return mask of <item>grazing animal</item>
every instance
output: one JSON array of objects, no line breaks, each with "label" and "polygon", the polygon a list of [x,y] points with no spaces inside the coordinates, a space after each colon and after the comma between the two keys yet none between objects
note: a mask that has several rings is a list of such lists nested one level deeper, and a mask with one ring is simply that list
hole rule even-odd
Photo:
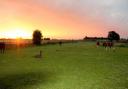
[{"label": "grazing animal", "polygon": [[107,48],[105,47],[107,47],[107,42],[103,42],[103,47]]},{"label": "grazing animal", "polygon": [[5,43],[4,42],[0,42],[0,53],[4,53],[5,51]]},{"label": "grazing animal", "polygon": [[113,46],[113,42],[107,42],[107,47],[112,48]]},{"label": "grazing animal", "polygon": [[33,57],[38,58],[42,58],[42,51],[40,50],[39,54],[38,54]]},{"label": "grazing animal", "polygon": [[61,40],[59,43],[60,47],[62,44]]},{"label": "grazing animal", "polygon": [[113,48],[114,44],[113,42],[104,42],[103,45],[106,49],[107,51],[107,48],[111,48],[109,49]]},{"label": "grazing animal", "polygon": [[96,44],[98,48],[100,46],[100,42],[98,42]]}]

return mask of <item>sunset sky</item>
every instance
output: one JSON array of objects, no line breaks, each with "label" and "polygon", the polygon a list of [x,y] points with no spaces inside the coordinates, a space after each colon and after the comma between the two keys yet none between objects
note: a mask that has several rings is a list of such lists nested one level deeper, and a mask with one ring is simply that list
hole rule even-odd
[{"label": "sunset sky", "polygon": [[33,30],[37,29],[41,30],[44,37],[56,38],[75,39],[79,39],[84,37],[85,36],[95,36],[106,37],[108,33],[109,32],[107,31],[114,30],[118,33],[123,37],[128,38],[128,0],[0,0],[0,37],[3,38],[13,38],[18,37],[27,38],[31,38]]}]

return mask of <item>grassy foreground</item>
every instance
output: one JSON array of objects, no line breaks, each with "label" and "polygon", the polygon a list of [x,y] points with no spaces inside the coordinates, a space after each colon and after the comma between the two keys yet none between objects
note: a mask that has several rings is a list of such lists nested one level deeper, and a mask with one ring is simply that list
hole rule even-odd
[{"label": "grassy foreground", "polygon": [[[61,46],[57,45],[53,45],[34,47],[25,48],[14,50],[10,50],[5,53],[7,54],[0,54],[0,89],[128,89],[128,48],[121,47],[117,47],[115,53],[111,50],[106,51],[103,47],[99,47],[99,48],[95,47],[95,43],[86,43],[82,42],[80,43],[74,43],[64,44]],[[43,52],[43,58],[39,59],[32,57],[40,50],[44,51]]]}]

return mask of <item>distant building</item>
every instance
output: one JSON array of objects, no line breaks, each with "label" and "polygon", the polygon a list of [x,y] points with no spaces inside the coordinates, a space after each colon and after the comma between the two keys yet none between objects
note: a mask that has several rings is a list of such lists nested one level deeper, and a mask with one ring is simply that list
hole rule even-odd
[{"label": "distant building", "polygon": [[50,40],[50,38],[44,38],[44,40]]},{"label": "distant building", "polygon": [[108,40],[108,38],[102,37],[88,37],[86,36],[83,40],[93,41],[102,40]]}]

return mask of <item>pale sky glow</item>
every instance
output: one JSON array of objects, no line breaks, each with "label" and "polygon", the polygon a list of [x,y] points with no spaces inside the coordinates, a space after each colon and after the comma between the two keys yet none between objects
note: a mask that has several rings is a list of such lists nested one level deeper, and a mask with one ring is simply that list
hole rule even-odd
[{"label": "pale sky glow", "polygon": [[114,30],[118,33],[123,37],[127,38],[128,36],[128,0],[0,0],[0,37],[13,38],[20,36],[24,38],[31,38],[32,33],[34,29],[40,29],[45,37],[56,38],[77,39],[82,38],[85,36],[101,36],[106,37],[109,30]]}]

